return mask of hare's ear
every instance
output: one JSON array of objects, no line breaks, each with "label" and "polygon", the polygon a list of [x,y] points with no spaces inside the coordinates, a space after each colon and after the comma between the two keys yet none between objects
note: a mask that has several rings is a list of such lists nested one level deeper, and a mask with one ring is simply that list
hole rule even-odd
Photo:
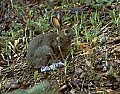
[{"label": "hare's ear", "polygon": [[61,15],[60,11],[56,11],[52,14],[51,19],[52,25],[55,27],[57,27],[57,29],[60,29],[61,23]]},{"label": "hare's ear", "polygon": [[51,19],[52,25],[55,27],[57,27],[57,29],[60,29],[60,23],[58,19],[58,18],[53,15],[52,14]]}]

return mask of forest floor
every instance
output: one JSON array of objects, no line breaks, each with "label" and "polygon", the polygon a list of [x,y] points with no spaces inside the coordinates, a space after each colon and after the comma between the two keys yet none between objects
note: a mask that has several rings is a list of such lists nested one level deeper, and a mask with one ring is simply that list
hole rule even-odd
[{"label": "forest floor", "polygon": [[[12,90],[20,89],[25,89],[31,87],[37,83],[45,81],[49,81],[57,93],[64,94],[120,94],[120,2],[117,0],[44,0],[46,1],[38,0],[31,0],[26,2],[21,0],[17,0],[12,2],[9,0],[2,0],[0,6],[1,11],[0,18],[0,92],[3,94]],[[43,33],[41,32],[55,31],[56,28],[52,26],[50,21],[51,15],[55,13],[56,11],[60,11],[62,15],[61,19],[62,26],[66,26],[76,32],[75,38],[72,43],[69,53],[65,59],[65,66],[56,70],[52,71],[41,72],[40,70],[36,71],[26,60],[26,51],[29,43],[32,38],[37,35]]]}]

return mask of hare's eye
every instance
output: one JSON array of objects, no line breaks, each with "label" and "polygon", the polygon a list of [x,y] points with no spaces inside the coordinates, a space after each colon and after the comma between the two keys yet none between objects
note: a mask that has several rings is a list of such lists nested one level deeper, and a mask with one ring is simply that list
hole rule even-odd
[{"label": "hare's eye", "polygon": [[69,32],[68,30],[65,30],[64,33],[65,36],[67,36]]},{"label": "hare's eye", "polygon": [[65,33],[69,33],[69,31],[67,30],[65,30]]}]

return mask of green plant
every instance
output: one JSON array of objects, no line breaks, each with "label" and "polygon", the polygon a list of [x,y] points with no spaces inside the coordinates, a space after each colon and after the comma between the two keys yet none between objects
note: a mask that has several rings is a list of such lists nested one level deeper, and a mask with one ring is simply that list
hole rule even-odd
[{"label": "green plant", "polygon": [[[9,65],[9,61],[13,61],[11,62],[18,60],[14,58],[19,58],[18,62],[22,57],[22,56],[26,50],[28,45],[28,42],[35,36],[35,32],[43,32],[48,29],[48,28],[50,25],[42,16],[37,14],[36,10],[37,10],[36,8],[34,9],[25,10],[27,9],[21,4],[17,4],[11,3],[13,4],[13,8],[11,8],[15,11],[12,11],[10,7],[9,8],[7,12],[9,12],[7,13],[14,12],[14,15],[18,17],[15,17],[15,19],[12,19],[11,24],[7,25],[9,26],[9,30],[7,31],[2,31],[2,37],[0,39],[1,40],[0,43],[2,45],[1,52],[2,58],[4,58],[4,60],[8,62],[8,66]],[[29,14],[25,14],[26,10],[28,13]]]},{"label": "green plant", "polygon": [[38,77],[38,70],[35,70],[34,75],[34,80],[36,81]]},{"label": "green plant", "polygon": [[117,78],[117,74],[113,67],[111,65],[110,68],[108,72],[109,72],[110,76]]},{"label": "green plant", "polygon": [[39,83],[35,85],[31,88],[25,89],[27,90],[19,89],[9,93],[4,93],[7,94],[55,94],[54,91],[55,90],[50,89],[50,83],[48,82],[43,82]]},{"label": "green plant", "polygon": [[90,18],[90,22],[95,28],[100,22],[100,17],[98,11],[97,13],[97,9],[96,12],[92,13],[92,16]]},{"label": "green plant", "polygon": [[112,20],[113,24],[114,22],[116,26],[119,27],[120,17],[120,15],[117,15],[116,11],[115,13],[115,8],[114,10],[110,10],[109,14],[111,15]]},{"label": "green plant", "polygon": [[84,30],[85,34],[85,35],[87,42],[92,42],[93,37],[92,36],[90,33],[90,31],[85,28],[85,32]]}]

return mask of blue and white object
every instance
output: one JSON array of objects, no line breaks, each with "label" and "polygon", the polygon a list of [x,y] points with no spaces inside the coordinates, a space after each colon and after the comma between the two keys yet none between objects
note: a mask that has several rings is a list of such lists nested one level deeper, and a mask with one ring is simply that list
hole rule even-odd
[{"label": "blue and white object", "polygon": [[64,63],[60,61],[56,63],[51,64],[53,65],[47,66],[42,66],[41,68],[41,72],[53,70],[56,70],[58,66],[59,67],[65,66],[64,65]]}]

